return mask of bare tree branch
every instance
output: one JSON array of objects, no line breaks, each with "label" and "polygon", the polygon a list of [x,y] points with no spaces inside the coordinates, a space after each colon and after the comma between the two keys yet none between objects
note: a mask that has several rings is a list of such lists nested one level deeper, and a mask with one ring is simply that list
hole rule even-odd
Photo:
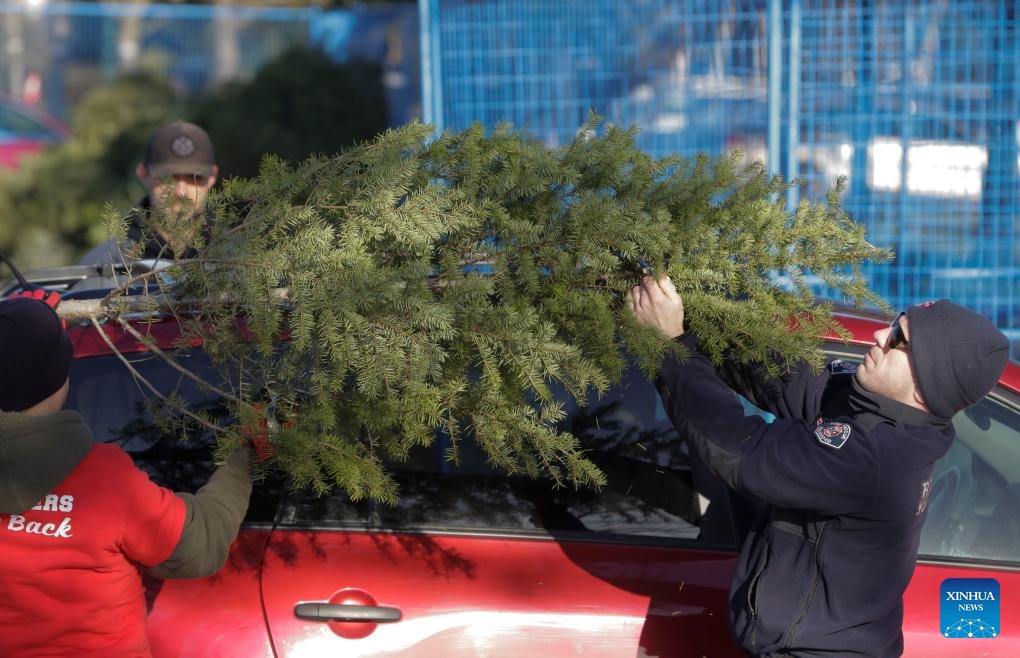
[{"label": "bare tree branch", "polygon": [[89,317],[90,322],[112,351],[138,381],[142,384],[164,403],[168,404],[178,411],[216,434],[224,434],[226,430],[191,412],[187,409],[170,401],[146,378],[133,365],[116,347],[104,331],[96,317]]},{"label": "bare tree branch", "polygon": [[226,398],[230,398],[234,397],[232,393],[222,390],[180,365],[175,358],[158,347],[155,342],[149,337],[145,336],[122,318],[118,317],[117,321],[125,330],[148,349],[160,357],[172,368],[193,381],[203,388],[220,396]]}]

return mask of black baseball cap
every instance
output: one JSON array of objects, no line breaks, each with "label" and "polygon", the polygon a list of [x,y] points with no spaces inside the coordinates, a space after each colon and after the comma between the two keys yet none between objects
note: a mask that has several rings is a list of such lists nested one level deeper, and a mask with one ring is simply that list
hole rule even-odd
[{"label": "black baseball cap", "polygon": [[192,123],[181,121],[176,121],[157,128],[150,136],[146,145],[143,163],[151,176],[161,178],[178,174],[204,176],[214,175],[216,164],[214,150],[210,137],[202,128]]}]

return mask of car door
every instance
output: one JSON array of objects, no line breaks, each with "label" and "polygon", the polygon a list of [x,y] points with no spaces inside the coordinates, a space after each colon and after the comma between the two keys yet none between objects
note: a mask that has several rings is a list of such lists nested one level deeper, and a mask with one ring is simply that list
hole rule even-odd
[{"label": "car door", "polygon": [[631,371],[619,387],[587,408],[571,408],[568,426],[587,446],[610,480],[602,490],[554,489],[547,483],[491,471],[482,455],[462,443],[459,464],[450,463],[442,441],[393,468],[401,496],[397,506],[351,501],[341,494],[321,499],[298,493],[287,498],[269,543],[261,576],[266,615],[277,655],[283,658],[320,655],[445,657],[452,656],[586,656],[590,657],[659,656],[666,658],[739,655],[729,641],[725,600],[736,557],[726,513],[720,505],[710,512],[695,491],[688,459],[666,419],[653,387],[639,373]]},{"label": "car door", "polygon": [[[626,383],[590,409],[573,409],[570,429],[595,449],[611,483],[602,491],[551,490],[548,484],[492,473],[481,456],[465,449],[461,468],[446,462],[442,443],[420,453],[395,473],[403,486],[402,505],[393,508],[366,502],[354,504],[340,496],[291,495],[277,515],[278,486],[257,485],[249,514],[223,571],[210,578],[175,581],[148,579],[149,635],[155,657],[309,655],[338,650],[351,655],[522,655],[667,656],[734,655],[727,639],[725,601],[734,555],[724,508],[707,511],[692,489],[690,469],[650,385],[634,372]],[[211,473],[211,436],[195,431],[183,443],[180,428],[156,420],[150,412],[150,386],[185,399],[193,410],[217,416],[218,401],[148,352],[125,354],[137,378],[98,342],[76,334],[78,359],[73,363],[68,407],[82,412],[98,440],[118,443],[158,483],[178,491],[195,491]],[[395,624],[338,623],[298,617],[297,604],[328,601],[396,607],[403,621]],[[208,373],[208,359],[196,349],[177,356],[188,369]]]}]

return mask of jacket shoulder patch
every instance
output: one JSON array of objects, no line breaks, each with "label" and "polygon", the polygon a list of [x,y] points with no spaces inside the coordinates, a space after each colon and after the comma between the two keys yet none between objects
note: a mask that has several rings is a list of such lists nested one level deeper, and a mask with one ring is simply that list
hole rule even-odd
[{"label": "jacket shoulder patch", "polygon": [[814,431],[814,435],[820,444],[836,449],[840,449],[844,445],[851,435],[852,431],[851,427],[848,423],[834,422],[827,422],[817,426]]},{"label": "jacket shoulder patch", "polygon": [[841,359],[835,359],[829,363],[828,370],[833,374],[851,374],[855,373],[858,367],[857,363],[850,361],[845,361]]}]

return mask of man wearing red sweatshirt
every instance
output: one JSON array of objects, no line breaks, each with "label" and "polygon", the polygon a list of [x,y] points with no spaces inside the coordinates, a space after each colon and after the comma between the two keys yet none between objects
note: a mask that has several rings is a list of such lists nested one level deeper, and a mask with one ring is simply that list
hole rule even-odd
[{"label": "man wearing red sweatshirt", "polygon": [[117,658],[143,658],[151,655],[145,631],[146,606],[140,568],[162,578],[190,578],[210,576],[222,567],[245,514],[251,489],[248,448],[234,453],[196,494],[178,494],[154,484],[120,447],[95,442],[78,412],[61,410],[67,395],[72,345],[57,316],[48,304],[36,299],[18,298],[0,301],[0,593],[0,656],[67,656]]}]

